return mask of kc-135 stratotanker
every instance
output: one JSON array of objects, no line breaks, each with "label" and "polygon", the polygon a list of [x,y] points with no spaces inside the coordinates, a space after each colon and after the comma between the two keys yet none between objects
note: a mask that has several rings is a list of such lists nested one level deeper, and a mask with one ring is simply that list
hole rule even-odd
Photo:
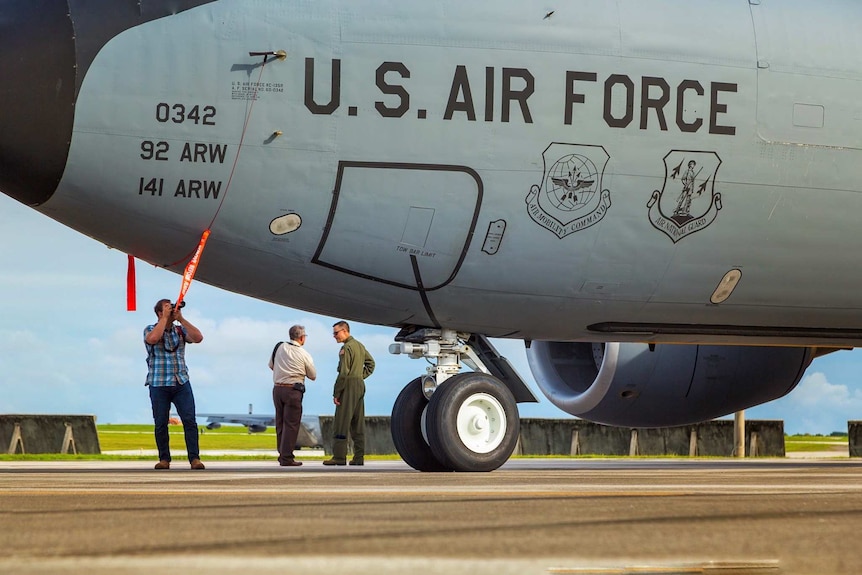
[{"label": "kc-135 stratotanker", "polygon": [[430,367],[407,384],[393,404],[392,435],[402,458],[418,470],[490,471],[512,454],[520,431],[516,403],[536,399],[489,338],[523,339],[533,377],[548,399],[568,414],[611,425],[676,426],[717,417],[783,396],[793,389],[814,357],[862,344],[862,237],[858,222],[862,209],[862,4],[849,0],[589,0],[551,3],[531,0],[0,0],[0,191],[83,234],[149,263],[182,273],[204,231],[211,231],[196,279],[242,294],[307,311],[399,329],[390,351],[428,360]]}]

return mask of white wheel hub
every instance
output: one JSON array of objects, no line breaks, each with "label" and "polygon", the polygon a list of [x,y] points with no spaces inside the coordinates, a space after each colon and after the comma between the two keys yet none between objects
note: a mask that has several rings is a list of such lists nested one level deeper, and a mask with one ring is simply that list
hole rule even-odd
[{"label": "white wheel hub", "polygon": [[458,411],[456,425],[459,438],[467,448],[477,453],[488,453],[499,447],[505,436],[507,425],[505,410],[500,402],[490,394],[484,393],[478,393],[470,396],[463,402]]}]

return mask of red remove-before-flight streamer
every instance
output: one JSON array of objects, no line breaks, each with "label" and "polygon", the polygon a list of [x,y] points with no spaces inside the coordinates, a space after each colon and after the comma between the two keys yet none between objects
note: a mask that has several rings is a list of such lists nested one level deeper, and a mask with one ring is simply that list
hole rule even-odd
[{"label": "red remove-before-flight streamer", "polygon": [[134,256],[128,253],[127,280],[127,311],[136,311],[136,290],[135,285],[136,281],[135,272]]},{"label": "red remove-before-flight streamer", "polygon": [[210,229],[206,229],[202,235],[198,246],[194,254],[186,267],[183,275],[183,279],[179,295],[175,304],[177,307],[182,302],[187,292],[195,274],[201,256],[210,233]]}]

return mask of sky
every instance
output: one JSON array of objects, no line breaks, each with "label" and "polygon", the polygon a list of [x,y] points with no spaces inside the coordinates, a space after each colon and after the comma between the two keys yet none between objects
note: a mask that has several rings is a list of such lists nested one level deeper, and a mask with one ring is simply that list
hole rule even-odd
[{"label": "sky", "polygon": [[[182,277],[137,260],[137,312],[126,312],[126,255],[74,231],[0,193],[0,378],[0,413],[95,414],[98,423],[148,423],[153,420],[146,386],[146,353],[143,342],[143,327],[156,322],[153,305],[161,298],[177,299]],[[184,315],[204,333],[204,343],[188,346],[186,356],[199,413],[247,413],[250,405],[255,413],[273,413],[271,373],[267,365],[274,343],[287,339],[290,325],[305,325],[308,336],[306,345],[318,369],[317,381],[309,383],[303,406],[305,414],[331,415],[334,410],[331,397],[339,347],[331,334],[331,325],[341,318],[321,316],[256,300],[195,281],[187,293]],[[862,419],[862,387],[857,383],[862,369],[862,352],[855,350],[834,353],[815,360],[795,390],[784,398],[745,411],[747,419],[783,419],[786,434],[847,432],[847,420]],[[365,344],[378,363],[375,373],[367,382],[366,415],[389,415],[395,398],[407,382],[424,373],[426,362],[387,353],[397,329],[352,323],[351,334]],[[544,398],[531,376],[521,340],[493,340],[494,345],[514,366],[540,400],[538,404],[519,404],[520,417],[571,418]]]}]

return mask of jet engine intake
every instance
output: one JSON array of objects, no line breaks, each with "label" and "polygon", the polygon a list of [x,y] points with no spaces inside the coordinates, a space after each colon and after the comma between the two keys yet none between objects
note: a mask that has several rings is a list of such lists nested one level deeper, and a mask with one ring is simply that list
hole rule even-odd
[{"label": "jet engine intake", "polygon": [[631,427],[662,427],[692,424],[719,417],[782,397],[795,388],[814,356],[814,348],[618,343],[595,343],[534,341],[526,348],[529,366],[540,389],[553,404],[571,415],[602,424]]}]

